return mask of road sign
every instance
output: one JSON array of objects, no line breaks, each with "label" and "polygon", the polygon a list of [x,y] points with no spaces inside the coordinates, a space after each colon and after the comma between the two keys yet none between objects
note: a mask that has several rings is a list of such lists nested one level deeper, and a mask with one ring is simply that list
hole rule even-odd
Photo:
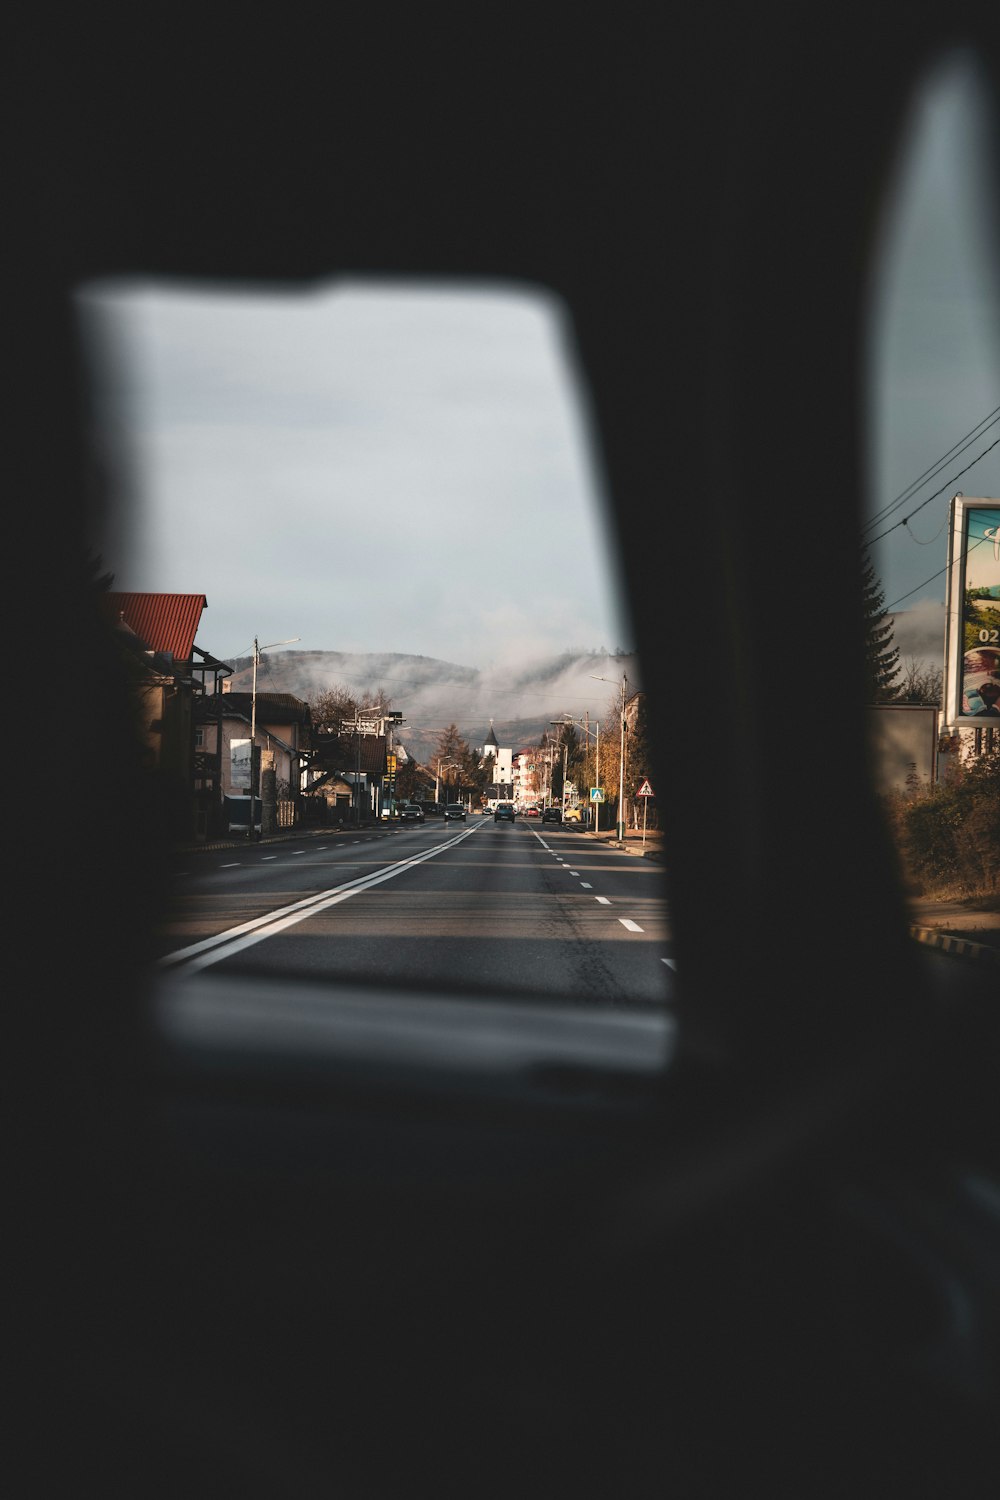
[{"label": "road sign", "polygon": [[652,797],[654,793],[647,778],[642,784],[635,794],[636,797]]},{"label": "road sign", "polygon": [[592,787],[590,790],[590,798],[591,802],[602,803],[606,801],[604,790],[598,787]]}]

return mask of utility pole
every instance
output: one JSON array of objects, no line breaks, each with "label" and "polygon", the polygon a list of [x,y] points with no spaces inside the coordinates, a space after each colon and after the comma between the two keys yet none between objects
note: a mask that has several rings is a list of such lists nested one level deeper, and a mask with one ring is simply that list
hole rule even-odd
[{"label": "utility pole", "polygon": [[[600,768],[599,749],[600,719],[598,718],[595,731],[595,785],[599,790],[600,786]],[[595,823],[594,827],[595,835],[599,830],[600,802],[599,800],[594,803]]]},{"label": "utility pole", "polygon": [[[625,748],[625,712],[627,689],[627,676],[623,673],[621,682],[619,791],[618,803],[617,834],[619,841],[623,843],[625,838],[624,809],[624,770]],[[614,680],[593,674],[588,674],[595,680],[610,682]]]},{"label": "utility pole", "polygon": [[255,771],[257,763],[256,750],[256,709],[258,664],[262,650],[272,649],[276,646],[293,643],[302,639],[297,637],[288,640],[271,643],[261,648],[255,635],[253,646],[252,700],[251,713],[250,764],[250,813],[248,829],[248,838],[254,839],[255,818],[255,802],[259,792]]},{"label": "utility pole", "polygon": [[625,747],[625,715],[627,684],[627,677],[623,673],[622,684],[621,715],[621,737],[619,779],[618,821],[618,840],[623,843],[625,839],[624,775]]},{"label": "utility pole", "polygon": [[396,803],[396,776],[394,730],[396,726],[406,722],[401,711],[389,711],[382,718],[382,734],[387,736],[387,752],[389,771],[387,790],[390,816],[395,813]]}]

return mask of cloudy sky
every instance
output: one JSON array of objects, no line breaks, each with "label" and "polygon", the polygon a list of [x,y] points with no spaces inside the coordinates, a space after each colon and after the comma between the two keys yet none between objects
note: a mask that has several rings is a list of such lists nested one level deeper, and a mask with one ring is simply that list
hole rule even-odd
[{"label": "cloudy sky", "polygon": [[163,285],[109,283],[89,288],[83,300],[104,410],[125,462],[124,482],[135,497],[129,535],[102,542],[102,557],[122,590],[204,592],[208,602],[198,643],[222,658],[298,635],[303,650],[411,652],[480,668],[569,652],[633,647],[586,450],[585,434],[558,305],[517,290],[337,282],[313,292],[236,293]]},{"label": "cloudy sky", "polygon": [[[593,476],[560,307],[516,289],[346,282],[306,292],[119,283],[91,286],[79,297],[107,432],[115,440],[120,481],[129,493],[128,527],[99,541],[120,590],[203,592],[208,599],[198,644],[218,656],[247,655],[253,646],[299,637],[299,650],[405,651],[484,669],[567,652],[635,647]],[[895,193],[885,207],[879,260],[873,270],[869,354],[869,536],[901,652],[941,664],[949,497],[1000,494],[1000,405],[998,286],[982,215],[978,146],[981,112],[973,67],[956,56],[916,99]]]},{"label": "cloudy sky", "polygon": [[989,200],[984,153],[984,108],[974,63],[959,52],[941,64],[914,103],[905,148],[897,168],[897,188],[884,214],[881,254],[873,277],[870,331],[870,539],[887,606],[896,614],[896,642],[903,656],[925,656],[942,665],[949,500],[959,490],[967,496],[1000,497],[1000,287],[998,245],[981,204]]}]

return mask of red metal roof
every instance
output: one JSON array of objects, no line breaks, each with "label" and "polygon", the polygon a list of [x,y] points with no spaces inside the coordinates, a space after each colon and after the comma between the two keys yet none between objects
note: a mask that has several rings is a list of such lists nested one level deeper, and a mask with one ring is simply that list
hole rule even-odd
[{"label": "red metal roof", "polygon": [[98,596],[98,605],[103,616],[112,627],[122,621],[152,650],[171,653],[176,660],[188,662],[192,657],[194,643],[202,612],[208,606],[204,594],[177,594],[108,592]]}]

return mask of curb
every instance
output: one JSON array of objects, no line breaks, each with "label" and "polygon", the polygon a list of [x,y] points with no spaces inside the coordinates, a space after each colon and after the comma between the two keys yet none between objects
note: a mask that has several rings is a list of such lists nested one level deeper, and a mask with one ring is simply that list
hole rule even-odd
[{"label": "curb", "polygon": [[1000,950],[992,946],[971,941],[937,929],[911,925],[909,930],[911,937],[920,943],[938,948],[954,956],[970,959],[989,965],[1000,965]]}]

